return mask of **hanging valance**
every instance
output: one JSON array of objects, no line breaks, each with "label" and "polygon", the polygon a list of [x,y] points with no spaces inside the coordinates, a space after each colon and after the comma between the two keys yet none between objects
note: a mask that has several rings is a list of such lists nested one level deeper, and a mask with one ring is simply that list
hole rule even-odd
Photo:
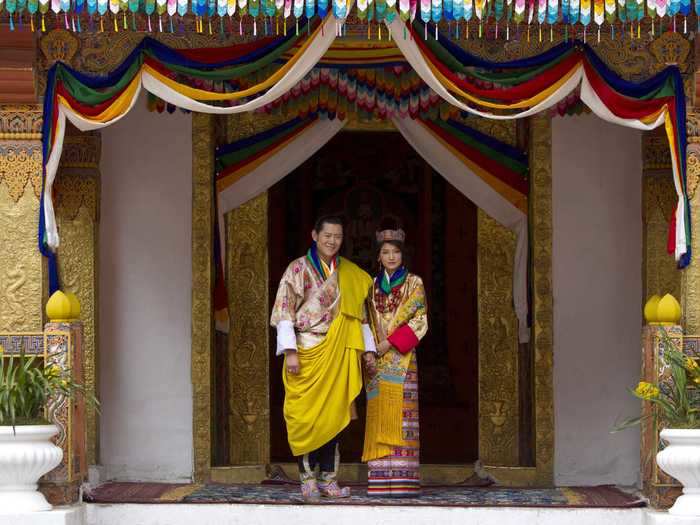
[{"label": "hanging valance", "polygon": [[[229,114],[262,109],[278,100],[297,86],[322,59],[342,29],[342,24],[330,13],[323,21],[310,22],[305,18],[300,20],[301,30],[280,38],[269,38],[228,48],[187,50],[173,50],[147,37],[114,72],[104,77],[85,75],[59,62],[49,70],[44,101],[43,140],[44,175],[38,245],[45,256],[51,257],[59,242],[52,200],[52,187],[58,166],[67,119],[81,130],[99,129],[121,119],[133,106],[142,88],[170,104],[192,111],[219,114]],[[671,244],[681,268],[689,263],[690,230],[685,184],[685,98],[680,70],[672,65],[647,81],[636,83],[625,81],[610,71],[588,46],[579,42],[568,42],[535,57],[504,63],[489,62],[470,55],[443,36],[425,39],[426,27],[419,22],[407,26],[398,17],[387,23],[395,39],[396,46],[416,74],[440,98],[462,111],[489,119],[512,119],[526,117],[555,106],[578,88],[582,102],[603,119],[642,131],[665,125],[672,157],[674,181],[678,198]],[[357,46],[349,63],[356,65],[362,60],[365,46]],[[58,288],[57,278],[52,270],[51,289]]]},{"label": "hanging valance", "polygon": [[[502,27],[503,38],[508,38],[510,26],[521,23],[551,26],[557,24],[599,28],[621,24],[620,30],[625,31],[624,24],[629,24],[629,30],[633,36],[640,37],[642,22],[648,21],[662,32],[664,23],[676,30],[677,17],[681,17],[682,31],[687,32],[687,16],[700,13],[700,3],[696,0],[693,5],[690,0],[434,0],[359,0],[354,9],[347,0],[115,0],[0,0],[0,14],[4,11],[9,15],[10,24],[13,29],[15,22],[30,16],[32,26],[44,30],[46,14],[58,18],[65,29],[80,32],[85,27],[96,31],[95,20],[99,21],[99,30],[105,30],[105,21],[116,30],[124,29],[174,32],[178,19],[188,15],[196,17],[197,32],[205,32],[205,20],[209,32],[231,30],[233,16],[237,18],[238,31],[242,33],[242,20],[251,17],[254,35],[272,33],[272,24],[279,35],[281,18],[284,31],[303,17],[324,17],[330,12],[338,19],[344,19],[352,10],[361,21],[372,22],[419,20],[426,22],[475,23],[481,26],[489,24]],[[145,16],[146,20],[137,22],[136,15]]]}]

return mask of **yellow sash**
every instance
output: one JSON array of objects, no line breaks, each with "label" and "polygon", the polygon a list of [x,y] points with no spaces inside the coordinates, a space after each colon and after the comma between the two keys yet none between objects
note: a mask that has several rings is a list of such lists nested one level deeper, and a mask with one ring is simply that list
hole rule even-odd
[{"label": "yellow sash", "polygon": [[359,354],[365,350],[361,326],[364,302],[372,282],[371,277],[351,261],[343,258],[337,268],[340,293],[340,313],[333,321],[324,340],[314,347],[297,349],[301,372],[297,374],[287,374],[285,365],[283,372],[285,391],[284,413],[290,447],[295,456],[306,454],[319,448],[335,437],[350,423],[350,405],[362,390],[362,372]]}]

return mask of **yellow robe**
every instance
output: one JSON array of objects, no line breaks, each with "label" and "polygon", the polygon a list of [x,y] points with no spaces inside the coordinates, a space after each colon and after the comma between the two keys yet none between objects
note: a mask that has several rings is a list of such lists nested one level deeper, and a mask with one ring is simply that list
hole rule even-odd
[{"label": "yellow robe", "polygon": [[283,375],[285,390],[284,414],[290,447],[295,456],[303,455],[318,449],[336,436],[349,424],[351,416],[350,406],[361,391],[363,385],[360,355],[365,349],[361,326],[364,312],[364,305],[372,280],[370,276],[349,260],[342,258],[337,270],[340,293],[340,313],[333,321],[324,339],[317,345],[307,348],[298,348],[300,370],[299,374],[289,374],[284,366]]}]

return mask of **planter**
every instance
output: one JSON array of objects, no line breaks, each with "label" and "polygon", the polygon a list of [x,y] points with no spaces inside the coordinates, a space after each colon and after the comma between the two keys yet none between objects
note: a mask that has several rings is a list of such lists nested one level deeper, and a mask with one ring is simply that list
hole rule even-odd
[{"label": "planter", "polygon": [[0,514],[16,513],[51,510],[51,506],[38,490],[38,479],[59,465],[62,459],[63,451],[49,440],[59,432],[55,425],[32,425],[30,426],[0,426]]},{"label": "planter", "polygon": [[664,429],[660,434],[662,440],[667,443],[666,447],[657,454],[656,460],[659,467],[664,471],[679,481],[683,486],[683,493],[669,510],[669,514],[681,516],[700,516],[700,429]]}]

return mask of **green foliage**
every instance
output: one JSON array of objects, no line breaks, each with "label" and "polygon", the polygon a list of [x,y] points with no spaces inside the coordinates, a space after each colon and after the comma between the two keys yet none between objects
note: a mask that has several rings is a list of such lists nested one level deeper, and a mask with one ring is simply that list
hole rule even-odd
[{"label": "green foliage", "polygon": [[19,355],[4,355],[0,346],[0,425],[12,425],[41,424],[47,422],[44,416],[44,409],[49,399],[63,397],[72,397],[77,394],[83,395],[88,402],[98,405],[98,401],[92,396],[86,394],[83,386],[72,381],[69,371],[63,370],[56,364],[45,366],[42,360],[34,356],[27,356],[23,345]]}]

